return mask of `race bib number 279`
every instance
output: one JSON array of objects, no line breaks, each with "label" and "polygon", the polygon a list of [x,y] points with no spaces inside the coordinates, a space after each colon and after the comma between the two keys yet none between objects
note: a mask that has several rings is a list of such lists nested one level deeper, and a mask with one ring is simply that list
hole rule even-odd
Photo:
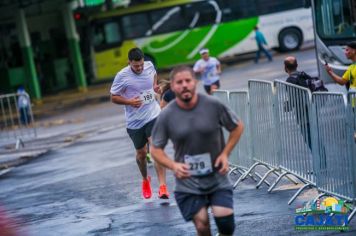
[{"label": "race bib number 279", "polygon": [[189,165],[189,171],[192,176],[203,176],[212,173],[212,165],[211,160],[210,153],[203,153],[205,154],[191,155],[185,155],[184,158],[184,162]]}]

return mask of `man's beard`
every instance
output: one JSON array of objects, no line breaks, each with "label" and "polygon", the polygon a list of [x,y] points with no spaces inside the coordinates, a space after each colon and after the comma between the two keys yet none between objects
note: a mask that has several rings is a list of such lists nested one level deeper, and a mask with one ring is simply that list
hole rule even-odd
[{"label": "man's beard", "polygon": [[[181,95],[179,96],[180,100],[184,102],[184,103],[188,103],[192,100],[193,96],[193,94],[188,90],[184,90]],[[192,95],[189,97],[184,97],[182,94],[188,92]]]},{"label": "man's beard", "polygon": [[181,100],[185,103],[189,103],[192,99],[192,97],[188,97],[190,98],[181,98]]}]

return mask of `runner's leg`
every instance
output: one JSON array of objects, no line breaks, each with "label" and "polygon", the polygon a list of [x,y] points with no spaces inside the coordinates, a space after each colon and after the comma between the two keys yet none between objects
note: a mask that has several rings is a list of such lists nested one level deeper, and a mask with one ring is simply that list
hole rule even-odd
[{"label": "runner's leg", "polygon": [[[156,162],[154,162],[154,164],[157,174],[160,187],[162,185],[166,185],[166,169],[161,165]],[[149,143],[151,143],[151,136],[149,139]]]},{"label": "runner's leg", "polygon": [[[154,164],[158,179],[159,183],[159,198],[164,199],[168,199],[169,197],[169,193],[167,189],[166,182],[166,169],[161,165],[156,162],[154,162]],[[149,145],[150,145],[152,141],[151,136],[152,131],[155,121],[155,119],[151,121],[145,126],[145,133],[147,138],[148,144]]]},{"label": "runner's leg", "polygon": [[206,207],[204,207],[199,210],[197,214],[195,214],[193,218],[193,222],[197,231],[197,235],[200,236],[211,236],[210,225],[209,221],[208,212]]},{"label": "runner's leg", "polygon": [[139,168],[141,174],[144,179],[148,178],[147,177],[147,168],[146,153],[147,155],[146,148],[146,144],[143,148],[136,150],[136,161]]},{"label": "runner's leg", "polygon": [[212,211],[219,233],[219,235],[233,235],[235,227],[234,217],[233,204],[233,193],[231,189],[229,190],[218,190],[212,194],[210,195],[210,199],[212,207]]},{"label": "runner's leg", "polygon": [[150,153],[150,146],[148,142],[147,144],[147,150],[146,148],[147,152],[146,156],[147,162],[148,164],[152,164],[152,161]]}]

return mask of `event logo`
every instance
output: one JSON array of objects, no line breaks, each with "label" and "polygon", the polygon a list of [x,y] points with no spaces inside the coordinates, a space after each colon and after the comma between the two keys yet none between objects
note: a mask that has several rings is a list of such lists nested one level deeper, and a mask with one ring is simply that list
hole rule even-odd
[{"label": "event logo", "polygon": [[296,209],[295,224],[295,229],[298,230],[349,230],[348,221],[348,213],[351,209],[351,205],[342,200],[338,200],[332,197],[328,197],[324,199],[316,201],[312,200],[308,202],[304,203],[302,207]]}]

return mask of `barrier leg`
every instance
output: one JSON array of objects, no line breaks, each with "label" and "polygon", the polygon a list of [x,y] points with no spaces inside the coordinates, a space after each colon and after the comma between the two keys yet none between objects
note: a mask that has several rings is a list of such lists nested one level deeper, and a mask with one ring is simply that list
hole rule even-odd
[{"label": "barrier leg", "polygon": [[256,186],[257,190],[260,186],[268,176],[270,173],[275,172],[275,169],[270,169],[270,170],[265,173],[265,174]]},{"label": "barrier leg", "polygon": [[242,174],[237,180],[237,182],[236,180],[233,186],[233,189],[237,189],[236,188],[240,181],[241,183],[243,176]]},{"label": "barrier leg", "polygon": [[[290,181],[296,185],[298,184],[298,182],[292,178],[290,176],[286,175],[286,178],[290,180]],[[281,175],[277,172],[272,172],[278,177]],[[271,169],[273,168],[269,167],[267,168]]]},{"label": "barrier leg", "polygon": [[[262,177],[259,173],[255,172],[255,175],[261,179],[262,179]],[[272,185],[266,180],[264,180],[265,184],[269,186]],[[257,181],[255,178],[254,180],[257,182]]]},{"label": "barrier leg", "polygon": [[324,193],[320,193],[315,199],[314,197],[313,203],[317,201],[318,199],[328,194]]},{"label": "barrier leg", "polygon": [[292,203],[305,188],[310,187],[311,187],[311,184],[309,183],[307,184],[306,184],[298,190],[288,202],[288,205],[291,205]]},{"label": "barrier leg", "polygon": [[[237,168],[239,169],[237,171],[242,175],[247,171],[241,168]],[[252,177],[252,176],[250,173],[249,175]]]},{"label": "barrier leg", "polygon": [[16,146],[15,149],[18,150],[21,146],[23,148],[25,146],[23,141],[21,140],[23,139],[18,138],[16,142]]},{"label": "barrier leg", "polygon": [[228,171],[228,175],[230,175],[234,173],[235,174],[236,174],[235,171],[239,169],[236,167],[231,167],[233,168],[229,167],[231,168],[229,172]]},{"label": "barrier leg", "polygon": [[287,174],[286,178],[290,180],[290,181],[296,185],[298,185],[298,182],[289,176]]},{"label": "barrier leg", "polygon": [[285,173],[281,174],[268,190],[269,194],[273,189],[284,176],[288,174],[288,172],[283,172]]},{"label": "barrier leg", "polygon": [[247,176],[256,166],[260,164],[261,163],[257,162],[255,163],[249,168],[247,172],[245,172],[245,174],[240,177],[242,181],[243,180],[247,177]]},{"label": "barrier leg", "polygon": [[[355,207],[348,217],[348,222],[350,222],[354,216],[356,212],[356,208]],[[344,224],[343,226],[345,226]]]}]

